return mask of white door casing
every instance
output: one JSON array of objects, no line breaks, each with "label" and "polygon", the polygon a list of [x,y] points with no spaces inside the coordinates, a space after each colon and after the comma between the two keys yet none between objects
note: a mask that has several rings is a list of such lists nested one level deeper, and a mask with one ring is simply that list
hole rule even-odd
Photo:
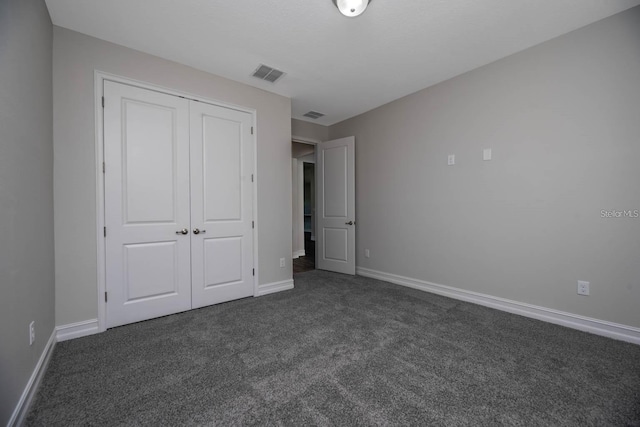
[{"label": "white door casing", "polygon": [[347,137],[341,139],[325,142],[317,145],[317,209],[316,264],[318,269],[333,271],[348,274],[355,275],[355,137]]},{"label": "white door casing", "polygon": [[104,81],[104,93],[106,104],[104,111],[104,159],[109,171],[105,175],[105,223],[108,234],[105,251],[106,280],[109,299],[107,306],[107,328],[191,309],[191,275],[189,234],[176,234],[177,230],[189,229],[189,131],[188,100],[140,88]]},{"label": "white door casing", "polygon": [[104,175],[104,222],[108,235],[105,239],[105,290],[109,293],[106,308],[106,327],[112,327],[248,296],[254,295],[254,233],[253,224],[255,139],[252,132],[253,114],[130,85],[104,80],[103,95],[104,159],[107,171]]},{"label": "white door casing", "polygon": [[253,153],[254,138],[251,132],[252,117],[249,113],[193,101],[190,107],[191,135],[191,185],[192,269],[192,304],[194,308],[232,300],[253,295],[253,191],[252,175],[254,162]]}]

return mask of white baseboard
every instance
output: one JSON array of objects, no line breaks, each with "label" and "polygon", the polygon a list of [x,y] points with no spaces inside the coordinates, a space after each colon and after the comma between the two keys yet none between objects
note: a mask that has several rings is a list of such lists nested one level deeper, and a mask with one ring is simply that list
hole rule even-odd
[{"label": "white baseboard", "polygon": [[95,334],[99,332],[98,319],[91,319],[89,320],[58,326],[56,328],[56,333],[57,341],[59,342],[67,340],[86,336]]},{"label": "white baseboard", "polygon": [[503,311],[520,315],[611,338],[636,344],[640,344],[640,329],[625,325],[587,317],[552,309],[519,302],[448,286],[428,282],[420,280],[374,270],[362,267],[356,267],[356,273],[361,276],[373,278],[392,283],[452,298],[485,306]]},{"label": "white baseboard", "polygon": [[297,258],[305,256],[305,250],[298,250],[300,251],[293,252],[293,259],[297,259]]},{"label": "white baseboard", "polygon": [[54,328],[49,338],[26,386],[12,415],[8,422],[7,426],[11,427],[23,425],[34,397],[38,389],[42,379],[45,373],[56,343],[56,332]]},{"label": "white baseboard", "polygon": [[294,284],[293,279],[290,279],[282,281],[259,285],[257,294],[254,296],[262,296],[274,293],[292,289],[294,288]]}]

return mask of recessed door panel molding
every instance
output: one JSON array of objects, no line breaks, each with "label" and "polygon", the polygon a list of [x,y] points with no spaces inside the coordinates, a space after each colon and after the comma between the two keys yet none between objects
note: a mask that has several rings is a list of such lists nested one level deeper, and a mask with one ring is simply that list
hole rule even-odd
[{"label": "recessed door panel molding", "polygon": [[242,173],[242,122],[202,114],[202,155],[201,159],[203,171],[204,199],[204,218],[208,221],[241,221],[242,209],[242,185],[239,179],[229,179],[229,177],[240,177]]},{"label": "recessed door panel molding", "polygon": [[324,247],[323,255],[324,259],[339,262],[348,262],[348,230],[343,228],[334,229],[332,228],[323,228],[323,234],[324,242],[323,249]]},{"label": "recessed door panel molding", "polygon": [[323,143],[317,145],[318,161],[316,166],[317,176],[317,210],[319,214],[317,218],[317,237],[316,266],[320,269],[355,275],[355,235],[356,231],[355,194],[355,137],[348,137]]},{"label": "recessed door panel molding", "polygon": [[322,151],[324,172],[323,177],[325,191],[320,195],[323,199],[323,213],[325,218],[346,218],[348,215],[347,208],[348,210],[347,196],[348,192],[347,167],[347,162],[348,158],[346,146],[339,146],[332,148],[328,148]]},{"label": "recessed door panel molding", "polygon": [[253,197],[254,185],[252,181],[255,141],[251,131],[253,116],[248,113],[204,103],[192,102],[190,111],[191,131],[191,227],[201,232],[191,235],[192,247],[192,304],[194,308],[253,295]]},{"label": "recessed door panel molding", "polygon": [[190,235],[176,234],[179,230],[190,227],[189,172],[189,101],[182,98],[105,80],[104,85],[105,105],[104,109],[105,211],[105,223],[108,234],[105,240],[105,262],[107,301],[107,328],[186,310],[191,309]]},{"label": "recessed door panel molding", "polygon": [[[177,194],[176,158],[178,137],[175,129],[178,113],[174,107],[152,104],[124,98],[122,102],[122,125],[123,185],[124,223],[175,223]],[[152,122],[156,126],[148,126]]]},{"label": "recessed door panel molding", "polygon": [[216,286],[242,282],[243,278],[242,259],[242,252],[243,240],[242,236],[209,239],[204,239],[204,282],[203,284],[205,289]]},{"label": "recessed door panel molding", "polygon": [[[138,303],[144,300],[178,294],[179,288],[179,279],[178,270],[179,266],[178,253],[176,242],[153,242],[155,243],[133,244],[124,245],[124,266],[123,289],[125,293],[125,304]],[[154,260],[153,264],[148,262],[150,258]]]}]

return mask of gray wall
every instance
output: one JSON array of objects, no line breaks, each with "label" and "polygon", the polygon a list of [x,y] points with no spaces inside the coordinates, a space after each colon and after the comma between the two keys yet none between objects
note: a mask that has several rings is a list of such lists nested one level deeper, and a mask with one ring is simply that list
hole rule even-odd
[{"label": "gray wall", "polygon": [[312,144],[307,144],[303,143],[293,142],[292,145],[292,149],[291,154],[293,158],[297,158],[306,156],[315,152],[315,146]]},{"label": "gray wall", "polygon": [[299,137],[312,140],[315,142],[320,142],[327,141],[328,137],[329,127],[313,123],[299,120],[295,119],[291,119],[292,135],[294,137]]},{"label": "gray wall", "polygon": [[[54,282],[52,109],[52,25],[44,1],[7,0],[0,2],[0,237],[0,384],[0,425],[6,425],[54,329]],[[33,346],[29,346],[28,324],[35,320],[36,340]]]},{"label": "gray wall", "polygon": [[[54,174],[56,253],[56,321],[58,326],[96,318],[98,313],[97,275],[94,80],[94,69],[211,99],[257,109],[257,153],[259,281],[263,284],[292,279],[291,256],[291,147],[290,99],[270,93],[146,54],[58,27],[54,27]],[[288,259],[286,268],[279,268],[280,257]]]},{"label": "gray wall", "polygon": [[[601,219],[601,210],[640,209],[640,6],[619,14],[330,127],[331,139],[355,134],[357,181],[357,262],[359,266],[627,325],[640,327],[640,218]],[[591,281],[590,297],[576,295],[576,280]],[[482,161],[483,148],[493,148],[493,161]],[[447,154],[456,154],[457,165],[447,167]],[[371,250],[371,259],[363,258],[365,247]]]}]

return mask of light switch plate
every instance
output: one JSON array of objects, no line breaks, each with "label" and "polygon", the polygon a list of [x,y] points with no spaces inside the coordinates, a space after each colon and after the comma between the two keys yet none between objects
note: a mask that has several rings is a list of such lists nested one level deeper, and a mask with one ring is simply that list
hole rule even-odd
[{"label": "light switch plate", "polygon": [[486,161],[491,160],[492,158],[492,149],[490,148],[488,148],[483,150],[483,160]]}]

